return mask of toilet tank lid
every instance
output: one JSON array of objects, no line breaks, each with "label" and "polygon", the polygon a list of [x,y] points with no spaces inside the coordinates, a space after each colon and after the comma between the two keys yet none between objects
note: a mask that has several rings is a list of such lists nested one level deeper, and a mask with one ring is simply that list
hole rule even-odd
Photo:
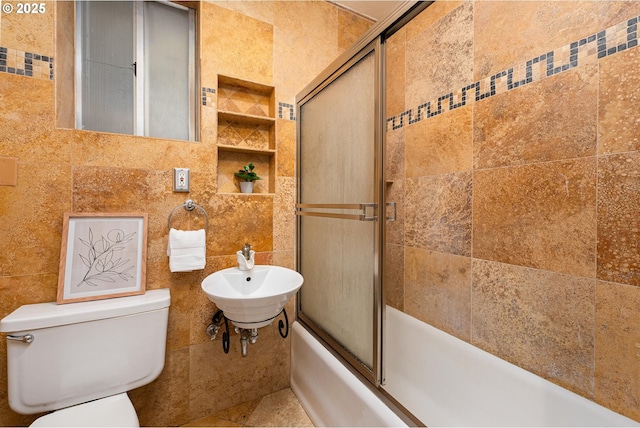
[{"label": "toilet tank lid", "polygon": [[170,306],[170,289],[157,289],[147,291],[141,295],[112,298],[108,299],[59,305],[54,302],[23,305],[0,321],[0,332],[7,333],[38,329],[124,316],[166,308]]}]

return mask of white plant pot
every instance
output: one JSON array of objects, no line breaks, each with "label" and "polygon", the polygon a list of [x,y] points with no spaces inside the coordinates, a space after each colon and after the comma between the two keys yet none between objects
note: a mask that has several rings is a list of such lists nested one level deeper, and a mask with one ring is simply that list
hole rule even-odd
[{"label": "white plant pot", "polygon": [[253,193],[254,182],[250,182],[242,181],[238,184],[240,184],[240,187],[241,193]]}]

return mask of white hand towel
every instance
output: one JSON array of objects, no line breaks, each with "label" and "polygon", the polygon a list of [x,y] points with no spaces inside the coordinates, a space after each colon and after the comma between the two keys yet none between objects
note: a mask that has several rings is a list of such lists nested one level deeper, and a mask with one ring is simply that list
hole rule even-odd
[{"label": "white hand towel", "polygon": [[171,272],[189,272],[204,269],[206,262],[206,233],[204,229],[189,231],[178,230],[171,228],[169,233],[167,253]]}]

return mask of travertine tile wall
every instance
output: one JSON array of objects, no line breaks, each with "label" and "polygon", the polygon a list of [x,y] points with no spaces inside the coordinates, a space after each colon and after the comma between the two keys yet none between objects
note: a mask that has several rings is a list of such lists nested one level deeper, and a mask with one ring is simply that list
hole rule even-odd
[{"label": "travertine tile wall", "polygon": [[[19,157],[18,187],[0,187],[0,318],[23,304],[55,301],[63,215],[65,211],[92,212],[148,212],[149,218],[147,289],[170,288],[172,296],[166,363],[159,380],[130,393],[143,425],[175,426],[288,386],[289,361],[288,340],[281,339],[276,328],[261,328],[259,341],[250,347],[247,358],[241,358],[237,336],[232,336],[230,353],[224,355],[220,341],[211,342],[203,332],[215,309],[200,290],[200,281],[209,273],[235,264],[235,253],[244,242],[253,243],[259,263],[294,266],[294,118],[291,109],[296,93],[370,27],[371,23],[323,1],[277,2],[189,2],[199,8],[201,83],[203,97],[201,109],[201,142],[192,143],[56,128],[56,118],[68,119],[69,112],[53,90],[57,78],[69,83],[69,64],[55,63],[69,48],[65,31],[56,31],[56,8],[62,12],[58,19],[68,19],[70,10],[61,2],[45,2],[45,13],[30,15],[2,12],[0,21],[0,56],[0,108],[0,155]],[[217,74],[228,75],[275,86],[278,115],[276,126],[277,163],[275,195],[217,195],[216,103]],[[184,202],[188,195],[207,210],[211,221],[207,241],[207,268],[201,272],[170,274],[166,255],[167,217],[171,210]],[[16,415],[7,405],[6,346],[2,336],[0,344],[0,426],[28,425],[35,417]],[[192,179],[190,195],[172,193],[172,167],[191,167]],[[173,221],[185,228],[201,225],[202,219],[182,213]],[[33,69],[33,73],[16,73],[16,68]],[[60,22],[57,30],[63,30],[68,23]],[[12,58],[1,56],[10,51]]]},{"label": "travertine tile wall", "polygon": [[387,297],[389,303],[426,322],[629,417],[640,421],[640,246],[640,143],[639,74],[640,51],[637,47],[637,26],[640,3],[608,1],[436,2],[389,39],[387,75],[388,158],[389,200],[397,200],[400,220],[388,230]]}]

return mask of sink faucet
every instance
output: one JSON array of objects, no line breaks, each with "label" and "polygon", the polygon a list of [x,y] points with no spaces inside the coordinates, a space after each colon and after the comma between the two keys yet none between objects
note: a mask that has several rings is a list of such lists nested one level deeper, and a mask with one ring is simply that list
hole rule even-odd
[{"label": "sink faucet", "polygon": [[241,252],[244,258],[248,261],[250,260],[250,251],[252,246],[248,243],[245,243],[241,250]]},{"label": "sink faucet", "polygon": [[238,266],[240,270],[247,271],[253,269],[254,265],[255,251],[251,250],[251,244],[245,243],[241,250],[236,252],[237,258]]}]

